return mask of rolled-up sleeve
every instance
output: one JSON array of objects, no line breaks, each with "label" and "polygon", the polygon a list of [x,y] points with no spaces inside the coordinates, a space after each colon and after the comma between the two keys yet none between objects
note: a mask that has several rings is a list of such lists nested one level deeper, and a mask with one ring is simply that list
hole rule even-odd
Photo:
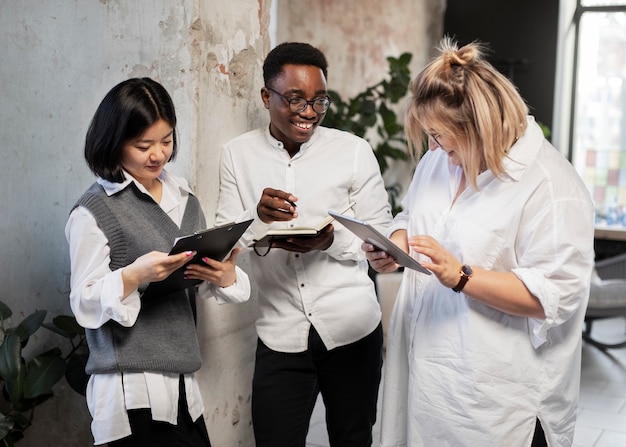
[{"label": "rolled-up sleeve", "polygon": [[513,273],[523,282],[528,289],[543,305],[545,319],[529,318],[529,335],[535,349],[546,341],[550,328],[563,324],[587,305],[593,258],[593,218],[581,218],[581,216],[593,216],[593,210],[589,210],[589,202],[572,198],[568,198],[555,201],[541,211],[537,211],[536,216],[524,230],[520,241],[527,249],[518,251],[523,254],[520,260],[520,267],[512,269]]},{"label": "rolled-up sleeve", "polygon": [[232,303],[241,303],[245,302],[250,298],[251,288],[249,278],[246,272],[242,270],[239,266],[236,266],[236,282],[227,287],[220,287],[205,281],[200,284],[199,289],[199,295],[204,299],[214,297],[219,304]]},{"label": "rolled-up sleeve", "polygon": [[141,305],[138,291],[133,292],[122,300],[124,291],[122,276],[122,268],[112,272],[109,267],[110,261],[110,251],[106,237],[99,228],[92,214],[83,207],[79,207],[72,211],[65,228],[65,233],[69,246],[71,265],[71,279],[70,306],[79,324],[85,328],[94,329],[99,328],[109,320],[113,320],[126,327],[134,325],[138,316]]}]

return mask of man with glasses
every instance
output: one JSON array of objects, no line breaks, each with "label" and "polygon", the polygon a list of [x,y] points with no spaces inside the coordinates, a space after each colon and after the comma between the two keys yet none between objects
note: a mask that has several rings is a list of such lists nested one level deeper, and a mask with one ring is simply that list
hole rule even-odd
[{"label": "man with glasses", "polygon": [[[256,325],[258,337],[252,399],[252,418],[257,447],[304,447],[311,416],[318,394],[322,395],[326,409],[327,426],[331,447],[371,446],[382,360],[381,313],[360,241],[340,225],[329,224],[315,237],[292,237],[274,241],[269,247],[251,254],[251,275],[258,292],[259,316]],[[215,223],[255,219],[240,241],[244,247],[251,247],[272,228],[314,227],[328,216],[328,210],[342,211],[354,203],[347,213],[383,229],[392,220],[388,198],[372,148],[366,141],[349,133],[320,126],[330,103],[327,93],[327,62],[322,52],[306,43],[283,43],[269,53],[263,65],[264,86],[261,90],[261,99],[270,116],[269,126],[246,133],[228,142],[223,149],[220,176],[220,196]]]}]

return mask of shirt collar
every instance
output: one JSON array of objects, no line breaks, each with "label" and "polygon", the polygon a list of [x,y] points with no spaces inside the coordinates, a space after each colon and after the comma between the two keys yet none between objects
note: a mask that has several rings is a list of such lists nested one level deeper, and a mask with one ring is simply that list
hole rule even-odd
[{"label": "shirt collar", "polygon": [[[102,178],[98,178],[97,181],[103,188],[106,194],[109,196],[113,195],[123,190],[131,184],[133,181],[142,193],[149,194],[145,187],[126,171],[122,169],[125,179],[123,182],[111,182]],[[164,168],[159,176],[159,178],[163,184],[171,184],[176,187],[177,187],[186,192],[191,194],[192,192],[187,182],[174,176],[169,175]]]},{"label": "shirt collar", "polygon": [[535,159],[540,149],[544,139],[543,133],[532,116],[527,116],[527,122],[528,126],[525,132],[511,148],[511,149],[503,161],[504,172],[514,181],[519,181],[526,170],[528,165]]},{"label": "shirt collar", "polygon": [[[282,150],[280,151],[285,151],[284,144],[280,141],[273,137],[270,131],[270,124],[265,129],[265,136],[268,143],[273,147]],[[302,144],[298,153],[299,154],[304,152],[319,138],[319,134],[316,129],[313,133],[310,139]]]}]

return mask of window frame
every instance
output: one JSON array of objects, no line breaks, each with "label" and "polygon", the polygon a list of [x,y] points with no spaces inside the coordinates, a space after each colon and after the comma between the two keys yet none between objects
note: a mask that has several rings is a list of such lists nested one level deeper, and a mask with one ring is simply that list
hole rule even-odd
[{"label": "window frame", "polygon": [[576,101],[580,42],[580,26],[583,15],[589,13],[622,12],[626,13],[626,0],[620,5],[605,5],[601,6],[595,5],[583,6],[583,0],[560,0],[560,11],[558,36],[557,65],[555,84],[555,103],[553,120],[552,141],[567,157],[569,161],[573,161]]}]

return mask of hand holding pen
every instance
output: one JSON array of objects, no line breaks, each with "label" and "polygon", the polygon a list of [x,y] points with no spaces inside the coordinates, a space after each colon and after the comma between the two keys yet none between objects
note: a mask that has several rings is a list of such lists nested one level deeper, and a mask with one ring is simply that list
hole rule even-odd
[{"label": "hand holding pen", "polygon": [[257,205],[257,213],[262,222],[269,223],[276,221],[288,221],[298,217],[296,201],[297,202],[298,198],[290,193],[275,189],[269,188],[264,188],[261,198]]}]

